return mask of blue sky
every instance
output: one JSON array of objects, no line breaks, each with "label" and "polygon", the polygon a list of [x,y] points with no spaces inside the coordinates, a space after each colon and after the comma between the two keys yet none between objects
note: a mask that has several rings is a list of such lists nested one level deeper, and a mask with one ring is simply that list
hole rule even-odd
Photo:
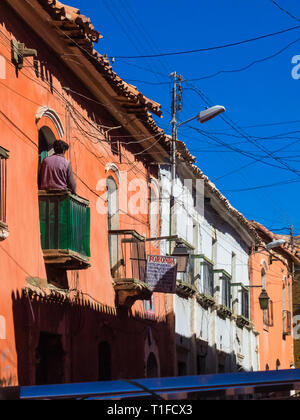
[{"label": "blue sky", "polygon": [[[278,7],[270,0],[214,0],[209,2],[202,0],[154,0],[147,2],[136,0],[64,0],[67,4],[79,8],[82,14],[90,17],[95,27],[104,36],[95,47],[101,53],[116,58],[112,68],[123,79],[137,86],[144,94],[162,105],[163,118],[155,121],[170,134],[171,82],[170,73],[175,71],[183,76],[183,111],[178,114],[178,120],[183,121],[195,115],[209,104],[224,105],[227,110],[225,119],[218,118],[200,126],[196,121],[180,128],[179,136],[197,158],[197,164],[236,208],[248,218],[256,220],[277,233],[288,233],[288,226],[293,225],[296,233],[300,234],[299,198],[300,172],[300,81],[292,78],[292,58],[300,54],[300,4],[298,0],[275,0],[278,4],[296,18],[293,18]],[[213,47],[245,40],[291,28],[299,28],[279,35],[237,46],[205,52],[150,58],[117,58],[185,51]],[[190,127],[201,129],[201,133]]]}]

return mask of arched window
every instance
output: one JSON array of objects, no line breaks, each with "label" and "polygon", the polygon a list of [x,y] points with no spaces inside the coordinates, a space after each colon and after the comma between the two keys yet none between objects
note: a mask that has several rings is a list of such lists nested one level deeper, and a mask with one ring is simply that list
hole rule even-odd
[{"label": "arched window", "polygon": [[41,161],[46,157],[52,154],[53,154],[53,145],[56,139],[55,135],[52,130],[48,127],[47,126],[43,126],[39,131],[39,156],[41,160]]},{"label": "arched window", "polygon": [[108,222],[108,229],[110,230],[114,230],[119,228],[119,205],[118,190],[117,185],[115,181],[111,176],[107,180],[107,200]]},{"label": "arched window", "polygon": [[98,348],[98,380],[101,381],[108,381],[112,379],[111,366],[111,351],[109,343],[105,342],[100,342]]},{"label": "arched window", "polygon": [[54,154],[53,145],[56,139],[55,135],[52,130],[48,127],[47,126],[43,126],[39,131],[39,146],[38,177],[38,184],[40,187],[40,170],[42,162],[45,158]]},{"label": "arched window", "polygon": [[[158,230],[158,226],[159,204],[159,197],[157,189],[155,184],[152,182],[150,187],[149,189],[150,201],[149,205],[150,219],[150,234],[151,238],[155,238],[159,236]],[[153,242],[153,245],[156,246],[158,245],[158,242]]]},{"label": "arched window", "polygon": [[262,268],[261,273],[261,279],[262,285],[262,289],[266,290],[266,272],[264,268]]},{"label": "arched window", "polygon": [[[108,231],[115,230],[119,230],[119,197],[117,184],[113,178],[109,177],[107,180],[107,205],[108,227]],[[119,239],[118,235],[113,235],[109,234],[109,251],[111,272],[113,277],[114,277],[119,267]]]},{"label": "arched window", "polygon": [[150,378],[158,377],[158,366],[156,358],[153,352],[152,351],[149,355],[147,362],[147,377]]}]

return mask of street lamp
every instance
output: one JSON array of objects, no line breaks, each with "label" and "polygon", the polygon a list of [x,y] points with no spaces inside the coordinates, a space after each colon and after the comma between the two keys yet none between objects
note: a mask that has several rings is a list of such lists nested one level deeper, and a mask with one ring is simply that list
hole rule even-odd
[{"label": "street lamp", "polygon": [[[267,310],[268,308],[270,298],[267,293],[268,292],[264,289],[264,285],[243,285],[242,283],[231,283],[231,287],[239,286],[243,286],[247,288],[262,288],[262,290],[260,294],[259,299],[260,308],[263,310]],[[284,244],[286,241],[282,239],[279,239],[266,244],[266,247],[262,249],[265,250],[269,251]],[[261,252],[263,251],[259,251],[257,252]]]},{"label": "street lamp", "polygon": [[259,301],[260,307],[262,310],[267,310],[268,308],[270,298],[269,297],[265,289],[262,289],[262,291],[259,297]]},{"label": "street lamp", "polygon": [[266,245],[266,249],[269,250],[273,249],[274,248],[278,247],[286,243],[286,241],[282,239],[278,239],[280,240],[276,240],[271,242]]},{"label": "street lamp", "polygon": [[176,121],[174,115],[172,121],[173,125],[172,138],[172,185],[176,178],[176,143],[178,139],[178,128],[183,125],[187,123],[196,119],[201,123],[204,123],[216,117],[222,113],[226,111],[224,106],[217,105],[206,109],[195,116],[191,118],[176,125]]},{"label": "street lamp", "polygon": [[177,258],[177,272],[184,273],[186,273],[190,257],[190,252],[188,248],[185,244],[178,242],[177,242],[173,252],[172,255],[173,256]]}]

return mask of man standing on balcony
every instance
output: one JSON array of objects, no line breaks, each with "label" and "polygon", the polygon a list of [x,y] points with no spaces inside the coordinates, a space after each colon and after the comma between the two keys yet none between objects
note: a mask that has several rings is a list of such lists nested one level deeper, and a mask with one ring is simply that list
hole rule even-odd
[{"label": "man standing on balcony", "polygon": [[67,143],[61,140],[56,140],[53,145],[54,150],[55,154],[44,159],[42,163],[41,170],[41,184],[40,186],[41,190],[70,190],[76,195],[76,184],[71,164],[64,156],[69,147]]}]

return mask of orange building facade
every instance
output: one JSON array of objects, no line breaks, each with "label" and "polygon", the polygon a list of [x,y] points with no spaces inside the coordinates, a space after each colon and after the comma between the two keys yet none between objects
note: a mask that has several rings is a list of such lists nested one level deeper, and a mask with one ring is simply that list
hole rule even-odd
[{"label": "orange building facade", "polygon": [[[112,70],[105,58],[93,50],[93,43],[102,38],[89,21],[75,9],[48,0],[8,1],[0,3],[0,126],[1,200],[0,225],[0,385],[7,386],[155,376],[172,376],[174,367],[173,354],[174,319],[170,295],[151,292],[144,281],[146,255],[160,253],[159,241],[152,240],[159,235],[159,221],[157,195],[157,163],[169,155],[169,141],[155,123],[150,113],[160,114],[159,105],[145,97],[134,87],[123,82]],[[54,138],[61,138],[69,144],[68,158],[72,164],[77,184],[77,194],[51,194],[39,191],[38,184],[39,167],[43,158],[51,153]]]},{"label": "orange building facade", "polygon": [[[255,328],[259,334],[259,342],[260,370],[270,370],[289,369],[295,367],[294,353],[293,322],[293,290],[295,267],[299,267],[300,261],[290,249],[289,243],[280,246],[268,251],[266,245],[279,238],[259,223],[253,222],[252,223],[261,239],[261,245],[257,249],[250,257],[250,285],[256,287],[251,287],[251,294],[250,301],[252,318]],[[259,298],[263,288],[269,296],[269,302],[267,311],[260,308]]]}]

